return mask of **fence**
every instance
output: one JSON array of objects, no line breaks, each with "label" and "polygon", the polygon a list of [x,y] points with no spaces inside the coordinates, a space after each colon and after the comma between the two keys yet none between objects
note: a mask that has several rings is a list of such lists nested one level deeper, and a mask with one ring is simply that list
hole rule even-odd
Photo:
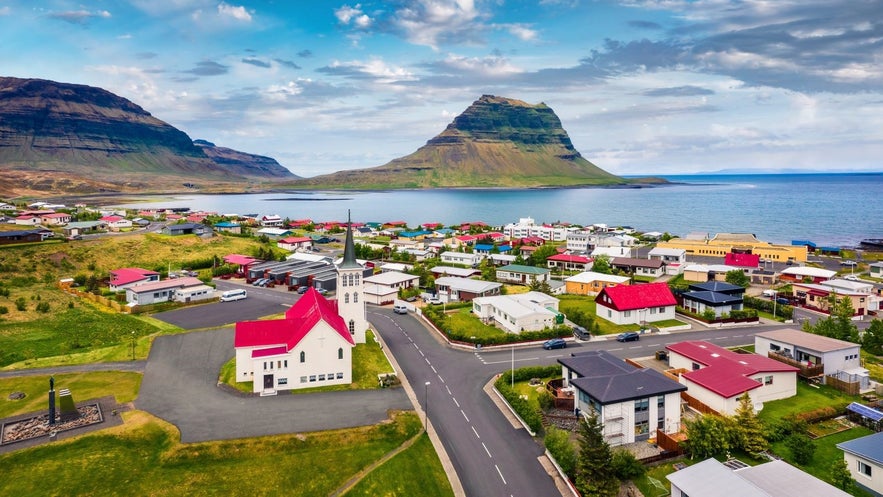
[{"label": "fence", "polygon": [[680,445],[681,440],[677,438],[685,439],[685,435],[680,433],[674,434],[675,436],[664,433],[662,430],[657,429],[656,438],[656,442],[657,446],[667,452],[674,452],[678,454],[682,454],[683,450]]},{"label": "fence", "polygon": [[768,352],[768,358],[793,366],[800,369],[799,376],[803,378],[814,378],[823,375],[824,371],[824,366],[822,363],[815,366],[807,366],[806,364],[796,360],[788,358],[780,354],[773,352]]},{"label": "fence", "polygon": [[90,292],[81,291],[77,289],[66,287],[62,287],[62,289],[74,295],[103,305],[121,313],[130,313],[135,312],[134,308],[103,296],[94,294]]},{"label": "fence", "polygon": [[850,395],[858,395],[860,388],[860,382],[849,382],[841,380],[835,376],[826,376],[825,379],[825,384],[840,391],[844,392]]}]

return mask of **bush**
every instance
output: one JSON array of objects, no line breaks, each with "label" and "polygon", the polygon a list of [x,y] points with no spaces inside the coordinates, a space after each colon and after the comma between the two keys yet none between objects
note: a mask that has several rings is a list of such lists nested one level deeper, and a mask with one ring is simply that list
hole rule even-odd
[{"label": "bush", "polygon": [[635,480],[646,474],[646,467],[628,450],[614,450],[612,456],[612,462],[613,470],[619,480],[623,481],[630,480]]},{"label": "bush", "polygon": [[26,301],[23,297],[19,297],[19,298],[15,300],[16,309],[19,311],[25,311],[26,309]]},{"label": "bush", "polygon": [[0,306],[0,315],[8,314],[9,311],[8,307],[4,306]]},{"label": "bush", "polygon": [[796,433],[789,436],[785,441],[785,443],[792,455],[794,462],[801,465],[808,465],[813,459],[816,447],[812,442],[812,440],[806,434]]},{"label": "bush", "polygon": [[511,369],[502,374],[498,382],[502,382],[507,385],[513,382],[518,382],[527,381],[533,378],[542,378],[555,376],[561,373],[561,366],[531,366],[517,369],[514,372],[514,379],[513,381]]},{"label": "bush", "polygon": [[547,411],[555,407],[555,399],[553,395],[549,391],[545,389],[538,393],[538,400],[540,407],[543,411]]},{"label": "bush", "polygon": [[542,416],[538,409],[534,408],[528,401],[523,398],[505,382],[499,381],[504,378],[501,376],[494,385],[497,389],[513,409],[533,432],[538,433],[542,430]]},{"label": "bush", "polygon": [[576,449],[569,439],[569,433],[553,426],[550,426],[545,435],[544,444],[547,449],[566,475],[572,479],[574,479],[577,459]]},{"label": "bush", "polygon": [[837,416],[845,413],[845,405],[842,404],[836,407],[827,406],[810,411],[796,414],[787,417],[788,420],[809,424],[833,418]]},{"label": "bush", "polygon": [[50,306],[48,302],[41,302],[36,305],[36,311],[37,311],[41,313],[48,313],[50,309]]}]

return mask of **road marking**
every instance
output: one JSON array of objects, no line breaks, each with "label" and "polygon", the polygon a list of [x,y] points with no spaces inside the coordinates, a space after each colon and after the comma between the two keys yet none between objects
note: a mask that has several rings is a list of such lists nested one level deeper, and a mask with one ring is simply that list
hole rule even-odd
[{"label": "road marking", "polygon": [[480,437],[477,432],[475,428],[473,427],[475,426],[471,426],[472,430],[474,433],[476,437],[480,439]]},{"label": "road marking", "polygon": [[438,374],[438,373],[435,367],[431,365],[431,368],[434,373]]},{"label": "road marking", "polygon": [[425,357],[425,355],[421,349],[420,351],[418,347],[418,349],[419,351],[421,356]]},{"label": "road marking", "polygon": [[643,346],[630,346],[629,349],[636,349],[643,348]]},{"label": "road marking", "polygon": [[452,397],[453,401],[457,406],[459,409],[460,407],[460,405],[455,397]]},{"label": "road marking", "polygon": [[495,467],[500,477],[504,484],[508,484],[503,476],[501,471],[497,465],[495,463]]},{"label": "road marking", "polygon": [[[446,384],[446,389],[448,394],[451,395],[452,395],[452,393],[448,386]],[[440,376],[439,377],[440,379]]]},{"label": "road marking", "polygon": [[[501,361],[482,361],[483,363],[487,365],[498,364],[510,364],[514,361],[510,360],[505,360]],[[532,358],[517,359],[516,358],[514,362],[530,361],[538,360],[541,358],[537,357],[530,357]]]},{"label": "road marking", "polygon": [[558,355],[552,355],[546,356],[550,358],[564,357],[564,354],[560,354]]},{"label": "road marking", "polygon": [[424,357],[425,362],[429,365],[431,366],[431,364],[428,358]]},{"label": "road marking", "polygon": [[469,419],[463,410],[461,408],[461,413],[468,423],[469,422],[471,421]]},{"label": "road marking", "polygon": [[744,335],[734,335],[733,338],[740,338],[746,336]]},{"label": "road marking", "polygon": [[415,346],[415,350],[416,348],[419,352],[419,347],[416,343],[411,343]]},{"label": "road marking", "polygon": [[[444,383],[444,381],[442,377],[438,374],[437,375],[438,377],[441,382]],[[449,393],[450,395],[450,391],[448,391]]]},{"label": "road marking", "polygon": [[621,348],[616,348],[608,349],[608,351],[615,351],[624,350],[624,348],[620,347]]},{"label": "road marking", "polygon": [[492,455],[487,447],[483,441],[482,444],[482,445],[484,448],[490,459],[491,457],[492,459]]}]

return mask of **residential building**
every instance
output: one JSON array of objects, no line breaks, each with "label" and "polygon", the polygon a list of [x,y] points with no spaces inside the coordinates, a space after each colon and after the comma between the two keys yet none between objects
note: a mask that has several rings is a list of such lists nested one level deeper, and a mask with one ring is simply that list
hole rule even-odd
[{"label": "residential building", "polygon": [[743,310],[743,296],[745,289],[740,286],[718,281],[709,281],[709,282],[689,284],[689,291],[681,294],[682,307],[696,314],[703,314],[708,308],[713,311],[716,318],[735,310]]},{"label": "residential building", "polygon": [[630,277],[586,271],[565,279],[565,293],[581,295],[597,295],[603,288],[621,285],[630,285]]},{"label": "residential building", "polygon": [[481,270],[470,268],[463,268],[448,266],[443,266],[439,265],[432,268],[431,271],[436,278],[443,276],[449,276],[467,278],[481,274]]},{"label": "residential building", "polygon": [[241,234],[241,225],[238,223],[225,221],[217,223],[213,226],[216,231],[221,232],[227,232],[233,234]]},{"label": "residential building", "polygon": [[65,236],[74,236],[106,229],[107,225],[101,221],[83,221],[81,222],[71,222],[62,228],[62,231]]},{"label": "residential building", "polygon": [[39,216],[41,224],[52,226],[59,226],[64,225],[70,222],[72,218],[70,214],[64,213],[51,213]]},{"label": "residential building", "polygon": [[669,365],[672,369],[679,370],[679,381],[688,387],[689,395],[722,415],[734,415],[739,403],[737,399],[747,392],[754,404],[796,396],[796,385],[798,368],[757,354],[740,354],[705,341],[685,341],[666,346],[669,353]]},{"label": "residential building", "polygon": [[868,267],[869,272],[869,276],[875,278],[883,278],[883,261],[877,262],[869,264]]},{"label": "residential building", "polygon": [[139,284],[125,288],[127,302],[131,305],[147,305],[175,300],[176,290],[204,286],[203,282],[194,277],[184,277],[182,278],[170,279],[158,281],[153,281]]},{"label": "residential building", "polygon": [[105,223],[108,229],[112,231],[119,231],[125,229],[129,229],[133,227],[132,221],[117,215],[109,215],[109,216],[100,217],[99,221]]},{"label": "residential building", "polygon": [[575,388],[575,409],[584,415],[595,414],[602,427],[602,434],[607,442],[613,446],[647,440],[655,435],[657,429],[667,433],[677,433],[681,427],[681,405],[680,392],[685,391],[686,387],[653,369],[635,367],[603,350],[575,353],[569,357],[557,360],[561,364],[565,387]]},{"label": "residential building", "polygon": [[547,266],[551,269],[555,269],[561,271],[587,271],[592,267],[593,260],[585,256],[568,254],[556,254],[547,258]]},{"label": "residential building", "polygon": [[403,273],[412,270],[414,265],[399,263],[388,262],[384,263],[380,266],[380,272],[398,272]]},{"label": "residential building", "polygon": [[830,300],[832,296],[838,300],[849,298],[854,312],[853,316],[858,317],[866,315],[870,311],[879,311],[881,297],[872,293],[874,288],[872,284],[845,280],[828,280],[817,284],[792,282],[792,294],[805,307],[827,313],[830,312],[831,304]]},{"label": "residential building", "polygon": [[686,264],[686,251],[683,249],[676,249],[655,247],[648,252],[648,259],[661,260],[664,265],[666,274],[671,275],[677,275],[682,273]]},{"label": "residential building", "polygon": [[43,230],[15,230],[13,231],[0,231],[0,245],[5,245],[40,242],[44,240]]},{"label": "residential building", "polygon": [[364,278],[364,284],[374,284],[388,287],[397,290],[402,289],[413,288],[419,284],[419,276],[401,272],[392,271],[384,272]]},{"label": "residential building", "polygon": [[623,257],[630,257],[632,253],[632,249],[628,247],[618,247],[620,246],[606,247],[596,246],[591,252],[591,257],[595,258],[602,256],[610,258]]},{"label": "residential building", "polygon": [[632,236],[625,234],[618,234],[614,235],[598,236],[596,243],[596,247],[634,247],[637,243],[638,239]]},{"label": "residential building", "polygon": [[517,260],[517,256],[512,255],[507,253],[505,254],[492,254],[494,253],[488,255],[486,259],[495,266],[503,266],[507,265],[512,264]]},{"label": "residential building", "polygon": [[694,282],[721,281],[725,281],[726,273],[733,270],[740,270],[742,269],[722,264],[687,264],[683,270],[684,280]]},{"label": "residential building", "polygon": [[656,259],[645,259],[626,257],[615,257],[610,260],[611,268],[617,269],[626,273],[638,276],[653,278],[657,278],[665,274],[664,262]]},{"label": "residential building", "polygon": [[883,497],[883,431],[874,434],[837,444],[838,448],[844,451],[844,458],[855,482],[858,486],[876,497]]},{"label": "residential building", "polygon": [[293,233],[291,230],[283,228],[275,227],[265,227],[257,230],[256,234],[259,236],[263,235],[267,237],[272,240],[278,240],[292,235]]},{"label": "residential building", "polygon": [[203,224],[195,223],[180,223],[178,224],[172,224],[164,226],[161,231],[165,234],[173,236],[192,235],[202,236],[207,235],[211,236],[212,230]]},{"label": "residential building", "polygon": [[526,218],[520,218],[517,223],[510,223],[503,227],[503,234],[510,239],[514,239],[535,236],[547,241],[565,241],[569,233],[578,230],[572,227],[554,226],[545,224],[538,226],[533,218],[528,217]]},{"label": "residential building", "polygon": [[675,309],[677,301],[666,283],[652,283],[650,284],[609,286],[602,289],[595,299],[596,305],[596,316],[619,325],[630,324],[642,324],[675,319]]},{"label": "residential building", "polygon": [[803,282],[809,280],[813,283],[819,283],[823,281],[830,280],[836,276],[836,271],[813,267],[805,266],[792,266],[781,271],[779,275],[780,280],[784,282]]},{"label": "residential building", "polygon": [[446,251],[441,254],[440,257],[442,263],[451,264],[457,264],[471,267],[476,266],[480,263],[483,258],[480,254],[464,253],[460,252]]},{"label": "residential building", "polygon": [[537,331],[555,326],[558,320],[563,318],[558,311],[558,299],[539,292],[529,292],[521,294],[472,298],[473,311],[479,319],[511,333],[519,333],[523,331]]},{"label": "residential building", "polygon": [[32,226],[37,226],[41,224],[40,217],[35,215],[20,215],[15,218],[15,225]]},{"label": "residential building", "polygon": [[522,265],[510,264],[496,269],[496,277],[497,281],[525,285],[530,285],[535,282],[548,282],[550,278],[550,273],[549,269]]},{"label": "residential building", "polygon": [[447,302],[462,301],[470,301],[478,297],[485,297],[499,295],[502,284],[500,283],[459,277],[447,276],[436,278],[435,283],[437,294],[442,300]]},{"label": "residential building", "polygon": [[109,271],[109,289],[114,292],[122,290],[129,287],[144,283],[159,281],[160,277],[160,273],[153,271],[134,267],[132,268],[122,268]]},{"label": "residential building", "polygon": [[836,497],[849,497],[849,494],[781,460],[776,460],[753,466],[744,465],[738,469],[732,469],[714,458],[710,458],[665,476],[671,484],[671,497],[802,497],[813,496]]},{"label": "residential building", "polygon": [[313,240],[309,237],[304,236],[300,237],[286,237],[277,241],[277,247],[290,251],[303,250],[309,250],[312,246]]},{"label": "residential building", "polygon": [[859,382],[862,390],[870,387],[869,371],[861,366],[860,345],[853,343],[789,328],[758,333],[754,338],[755,353],[768,356],[772,358],[781,357],[801,363],[809,367],[823,366],[822,373],[824,377],[833,376],[843,381],[852,382]]},{"label": "residential building", "polygon": [[272,215],[266,215],[262,216],[259,220],[261,226],[268,227],[281,227],[285,221],[279,216],[274,214]]},{"label": "residential building", "polygon": [[263,395],[274,395],[280,390],[290,390],[330,385],[341,385],[352,383],[352,350],[355,345],[354,334],[338,311],[337,302],[327,300],[311,287],[296,303],[287,310],[283,319],[237,322],[234,341],[236,372],[236,381],[253,381],[253,392],[259,392]]},{"label": "residential building", "polygon": [[796,262],[805,262],[807,258],[807,250],[805,246],[778,245],[758,240],[755,235],[743,233],[720,233],[709,239],[706,234],[699,233],[689,235],[685,238],[675,238],[668,241],[659,241],[656,247],[684,249],[689,255],[724,257],[728,253],[748,253],[755,254],[762,258],[778,262],[785,262],[790,260]]},{"label": "residential building", "polygon": [[573,253],[588,253],[594,248],[596,237],[591,232],[582,230],[580,231],[567,232],[566,243],[566,251]]}]

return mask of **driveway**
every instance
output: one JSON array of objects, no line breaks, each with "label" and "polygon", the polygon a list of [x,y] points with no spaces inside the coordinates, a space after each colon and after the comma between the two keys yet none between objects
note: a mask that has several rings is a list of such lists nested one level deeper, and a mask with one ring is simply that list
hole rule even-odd
[{"label": "driveway", "polygon": [[273,397],[246,397],[227,392],[216,385],[221,366],[233,356],[233,329],[226,328],[156,338],[150,352],[139,395],[135,402],[136,408],[147,411],[177,426],[181,433],[181,442],[196,442],[345,428],[375,424],[388,418],[388,410],[407,410],[413,408],[402,388],[364,391],[327,392],[304,395],[281,394]]}]

